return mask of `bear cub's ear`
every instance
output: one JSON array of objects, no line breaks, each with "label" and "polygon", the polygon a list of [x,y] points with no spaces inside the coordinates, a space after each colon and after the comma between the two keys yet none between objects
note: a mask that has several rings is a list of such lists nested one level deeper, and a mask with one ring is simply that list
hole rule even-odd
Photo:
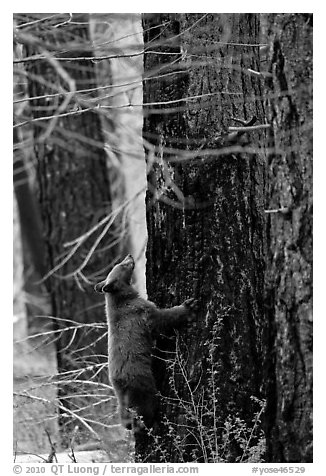
[{"label": "bear cub's ear", "polygon": [[106,293],[118,291],[119,286],[118,285],[117,280],[113,280],[115,281],[111,281],[105,284],[102,289],[102,292],[108,292]]},{"label": "bear cub's ear", "polygon": [[97,284],[96,284],[94,288],[96,292],[100,293],[104,293],[107,292],[107,293],[116,291],[118,287],[118,284],[116,280],[108,282],[107,282],[104,280]]},{"label": "bear cub's ear", "polygon": [[98,283],[94,286],[94,290],[99,293],[103,293],[104,292],[103,288],[105,284],[105,281],[102,281]]}]

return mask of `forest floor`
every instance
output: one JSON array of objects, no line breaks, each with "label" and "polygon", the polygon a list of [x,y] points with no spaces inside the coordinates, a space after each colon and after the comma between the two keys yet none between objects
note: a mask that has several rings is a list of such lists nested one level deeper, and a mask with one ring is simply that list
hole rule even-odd
[{"label": "forest floor", "polygon": [[60,440],[56,409],[52,402],[56,399],[56,387],[49,382],[49,377],[56,374],[56,362],[53,344],[42,345],[42,340],[28,339],[26,320],[22,315],[16,317],[14,324],[14,346],[13,350],[14,374],[14,408],[13,412],[14,424],[14,452],[33,453],[37,452],[44,453],[49,451],[50,445],[46,430],[54,441]]},{"label": "forest floor", "polygon": [[[57,388],[55,383],[51,383],[51,378],[57,374],[55,348],[53,342],[46,343],[43,336],[32,338],[28,337],[26,321],[25,317],[16,317],[14,324],[14,378],[13,419],[14,433],[13,438],[14,444],[13,453],[16,462],[40,462],[46,460],[51,452],[51,442],[56,444],[56,455],[58,462],[71,462],[70,456],[71,452],[70,448],[64,448],[62,444],[58,421],[58,411],[55,405],[57,397]],[[132,462],[134,445],[132,437],[118,425],[114,425],[111,430],[105,430],[102,445],[93,443],[77,446],[74,451],[77,462],[101,462],[105,461],[120,462]]]}]

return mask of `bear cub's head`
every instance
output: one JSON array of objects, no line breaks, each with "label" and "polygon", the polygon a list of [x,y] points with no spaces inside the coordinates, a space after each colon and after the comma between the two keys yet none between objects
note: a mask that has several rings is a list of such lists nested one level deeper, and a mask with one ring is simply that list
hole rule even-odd
[{"label": "bear cub's head", "polygon": [[102,281],[95,285],[94,290],[100,293],[116,293],[121,291],[127,286],[131,286],[131,280],[135,264],[132,255],[128,254],[124,259],[124,260],[115,266],[108,275],[106,279]]}]

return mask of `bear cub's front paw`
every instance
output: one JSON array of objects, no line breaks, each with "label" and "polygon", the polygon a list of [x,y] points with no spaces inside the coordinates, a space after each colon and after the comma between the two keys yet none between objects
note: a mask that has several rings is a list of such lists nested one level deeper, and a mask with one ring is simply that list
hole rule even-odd
[{"label": "bear cub's front paw", "polygon": [[188,312],[188,321],[190,322],[194,319],[196,311],[198,311],[198,301],[193,298],[191,298],[184,301],[183,305],[186,309]]},{"label": "bear cub's front paw", "polygon": [[185,300],[183,303],[184,306],[189,309],[194,311],[198,309],[198,301],[193,298],[192,298]]}]

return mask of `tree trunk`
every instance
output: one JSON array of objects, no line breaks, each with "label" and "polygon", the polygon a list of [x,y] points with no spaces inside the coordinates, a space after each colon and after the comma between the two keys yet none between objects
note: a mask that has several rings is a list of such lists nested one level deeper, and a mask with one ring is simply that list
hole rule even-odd
[{"label": "tree trunk", "polygon": [[[229,135],[228,127],[239,124],[231,120],[232,116],[248,123],[255,116],[259,123],[263,122],[260,79],[247,70],[259,71],[259,16],[252,14],[229,15],[207,14],[153,14],[145,18],[146,43],[160,54],[145,54],[145,74],[152,77],[145,81],[145,103],[151,103],[147,109],[144,136],[154,144],[148,155],[148,166],[156,153],[149,184],[147,220],[149,238],[147,250],[147,287],[149,298],[161,307],[168,307],[194,296],[200,304],[196,322],[179,333],[176,340],[171,336],[157,340],[155,371],[160,392],[161,420],[153,437],[143,434],[136,435],[136,453],[138,460],[175,462],[190,461],[206,462],[252,460],[260,450],[259,421],[247,446],[241,440],[240,426],[248,437],[255,418],[259,418],[262,379],[262,361],[261,338],[263,322],[263,165],[259,153],[253,153],[263,138],[261,131],[251,132],[241,138],[239,134]],[[250,141],[252,154],[244,153]]]},{"label": "tree trunk", "polygon": [[272,127],[269,139],[271,149],[276,151],[269,155],[268,168],[267,213],[267,226],[268,248],[266,282],[266,301],[269,326],[267,354],[269,358],[269,366],[267,374],[267,462],[312,462],[312,456],[312,14],[282,14],[268,16],[268,23],[271,37],[270,70],[272,76],[267,84],[269,120]]},{"label": "tree trunk", "polygon": [[120,221],[115,220],[115,227],[120,226],[125,235],[125,254],[132,253],[136,263],[133,283],[142,296],[146,297],[145,270],[145,251],[147,238],[146,223],[145,199],[147,178],[142,137],[143,113],[141,106],[143,93],[142,83],[143,77],[143,38],[141,22],[141,14],[137,13],[90,14],[90,33],[96,56],[117,56],[108,60],[97,61],[96,68],[98,85],[106,88],[98,90],[100,105],[109,107],[105,114],[100,115],[105,141],[105,148],[108,153],[110,172],[110,189],[114,209],[126,203],[126,213],[121,214]]},{"label": "tree trunk", "polygon": [[[82,240],[81,245],[76,252],[64,265],[60,265],[74,246],[71,242],[87,232],[111,212],[111,201],[103,137],[97,112],[93,110],[83,111],[86,104],[90,105],[93,95],[90,91],[76,96],[77,102],[60,109],[67,95],[58,98],[57,92],[66,92],[74,84],[76,90],[94,88],[96,84],[93,63],[86,58],[92,55],[92,51],[83,48],[88,37],[87,17],[77,15],[74,20],[81,22],[81,26],[67,24],[66,28],[50,28],[44,31],[44,45],[51,44],[54,49],[60,52],[60,57],[84,57],[84,60],[72,61],[39,60],[28,63],[30,97],[39,97],[31,101],[31,109],[34,120],[68,112],[76,113],[54,119],[42,119],[34,123],[35,152],[37,160],[37,176],[46,252],[46,272],[56,271],[46,277],[51,296],[53,328],[55,332],[59,373],[63,375],[59,390],[60,403],[72,411],[79,408],[79,416],[102,422],[107,418],[107,411],[101,411],[100,405],[95,419],[93,403],[99,403],[99,393],[107,401],[107,337],[106,322],[102,299],[93,290],[94,283],[107,272],[113,257],[114,243],[119,241],[119,237],[114,235],[112,227],[104,234],[96,249],[91,252],[96,240],[104,230],[108,221],[86,239]],[[98,386],[93,397],[95,387],[79,381],[90,379],[104,383]],[[70,413],[63,412],[69,424],[80,425],[80,421],[69,417]],[[64,54],[71,39],[75,47]],[[39,30],[35,36],[41,43],[43,31]],[[27,52],[35,55],[35,47],[32,41],[32,49]],[[88,393],[85,401],[80,393]]]},{"label": "tree trunk", "polygon": [[[39,282],[45,273],[44,260],[44,244],[41,227],[40,210],[35,196],[31,170],[34,171],[33,164],[26,142],[21,130],[14,128],[13,133],[14,158],[13,163],[13,181],[19,219],[20,239],[22,247],[23,277],[23,294],[21,298],[27,318],[28,329],[33,333],[33,327],[38,328],[37,333],[39,332],[39,319],[35,316],[48,313],[48,307],[45,284]],[[25,97],[27,92],[23,66],[19,65],[14,70],[14,100],[18,101]],[[25,114],[28,108],[24,102],[14,102],[14,125],[19,116]],[[22,47],[14,41],[14,59],[21,59]]]}]

